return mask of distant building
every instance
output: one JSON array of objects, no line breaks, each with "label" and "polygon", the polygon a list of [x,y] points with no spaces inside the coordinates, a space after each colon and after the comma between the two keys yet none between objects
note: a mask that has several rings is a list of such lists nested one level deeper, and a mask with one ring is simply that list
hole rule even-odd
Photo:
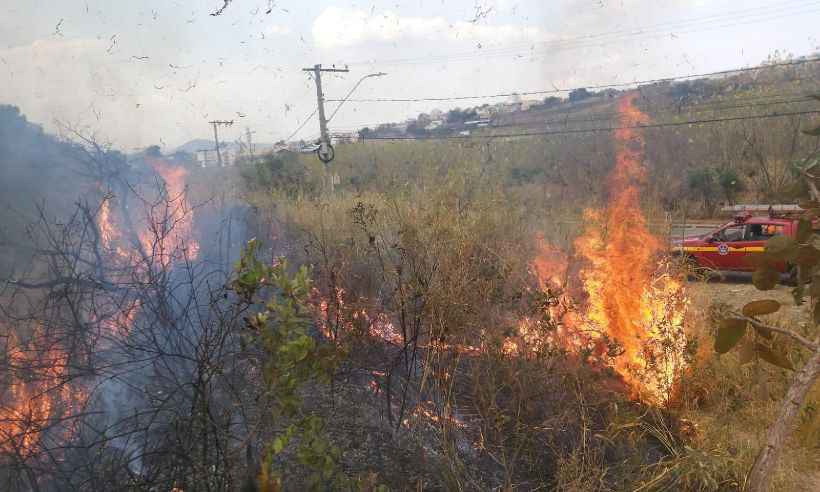
[{"label": "distant building", "polygon": [[539,101],[531,100],[525,100],[520,102],[520,110],[522,111],[526,111],[530,110],[533,106],[539,104]]},{"label": "distant building", "polygon": [[360,136],[358,132],[345,132],[343,133],[335,133],[331,135],[332,144],[346,144],[355,143],[359,141]]},{"label": "distant building", "polygon": [[[195,157],[197,164],[201,167],[219,167],[219,156],[215,149],[201,149],[196,151]],[[220,151],[222,166],[225,167],[234,165],[239,154],[238,149],[228,148],[221,148]]]},{"label": "distant building", "polygon": [[195,158],[198,165],[203,168],[208,167],[214,167],[218,166],[218,157],[215,149],[201,149],[196,151]]},{"label": "distant building", "polygon": [[473,120],[464,122],[464,125],[468,127],[485,127],[489,126],[490,122],[490,119],[488,119],[484,118],[484,119]]},{"label": "distant building", "polygon": [[517,110],[518,105],[501,102],[494,104],[493,108],[497,114],[511,113]]},{"label": "distant building", "polygon": [[439,128],[443,125],[443,121],[441,120],[434,120],[424,127],[425,130],[430,131],[435,130]]},{"label": "distant building", "polygon": [[476,108],[476,112],[480,119],[488,119],[493,116],[496,112],[494,107],[489,105]]}]

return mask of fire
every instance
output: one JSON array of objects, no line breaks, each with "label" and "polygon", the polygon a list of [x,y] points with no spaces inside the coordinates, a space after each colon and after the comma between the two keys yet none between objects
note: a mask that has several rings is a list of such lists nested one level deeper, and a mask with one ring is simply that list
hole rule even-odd
[{"label": "fire", "polygon": [[[70,357],[64,346],[39,325],[34,327],[29,337],[24,337],[0,322],[0,338],[6,339],[6,346],[1,348],[4,364],[0,382],[0,454],[14,455],[23,460],[36,457],[51,444],[69,442],[76,430],[73,416],[77,415],[88,399],[88,391],[70,371]],[[148,268],[159,268],[167,272],[175,261],[196,259],[200,245],[192,238],[192,210],[188,203],[186,184],[187,170],[169,164],[161,159],[147,159],[148,163],[162,179],[166,194],[157,206],[147,207],[145,221],[133,220],[134,232],[121,229],[118,224],[131,224],[121,216],[127,211],[115,207],[115,197],[106,194],[100,203],[96,219],[99,251],[110,268],[108,280],[124,283],[132,282],[132,275],[140,276],[148,272]],[[142,306],[141,299],[134,297],[118,298],[99,296],[94,300],[94,309],[88,313],[89,321],[99,325],[104,336],[102,344],[127,337]],[[140,247],[154,264],[149,266],[140,255]]]},{"label": "fire", "polygon": [[119,240],[119,231],[114,227],[111,216],[111,200],[106,196],[101,203],[98,218],[98,227],[103,248],[107,249],[111,249],[115,241]]},{"label": "fire", "polygon": [[146,206],[143,223],[134,223],[140,229],[132,232],[138,239],[139,244],[129,244],[125,239],[123,232],[117,226],[112,205],[114,198],[106,195],[101,202],[97,217],[97,223],[102,249],[134,267],[144,269],[146,265],[136,265],[139,261],[138,251],[140,247],[147,258],[160,268],[167,271],[175,261],[196,259],[199,252],[199,244],[193,237],[193,214],[187,198],[186,180],[188,172],[184,167],[174,166],[159,158],[146,158],[146,161],[161,178],[165,193],[164,199],[153,206]]},{"label": "fire", "polygon": [[[586,231],[573,243],[582,266],[578,274],[585,303],[577,317],[570,309],[552,310],[553,319],[559,319],[558,342],[565,348],[590,350],[595,358],[610,365],[630,387],[633,397],[656,404],[668,401],[676,379],[685,366],[684,355],[686,340],[683,330],[684,314],[688,301],[681,282],[660,268],[658,258],[662,248],[661,241],[649,231],[640,206],[640,189],[646,177],[646,169],[643,164],[644,144],[640,132],[633,127],[648,122],[647,118],[634,104],[635,94],[621,98],[618,108],[623,128],[615,132],[616,162],[608,180],[609,202],[605,210],[586,210],[585,215]],[[558,287],[567,270],[567,261],[548,247],[534,264],[542,289]],[[560,292],[550,309],[562,306],[569,298],[567,292]],[[522,323],[522,333],[526,334],[531,321],[525,319]]]},{"label": "fire", "polygon": [[8,367],[3,381],[6,389],[0,397],[0,449],[4,453],[12,453],[24,459],[36,455],[40,450],[43,437],[46,432],[61,432],[63,438],[70,438],[74,428],[70,425],[60,426],[60,421],[72,415],[84,404],[86,393],[76,385],[70,382],[68,373],[69,361],[68,355],[59,344],[53,342],[44,347],[42,328],[36,327],[28,343],[21,343],[13,330],[6,330],[8,341],[5,355]]},{"label": "fire", "polygon": [[189,172],[182,166],[173,166],[160,158],[145,158],[147,162],[163,180],[167,195],[165,207],[155,207],[150,210],[147,216],[148,227],[140,235],[140,240],[144,249],[149,256],[156,256],[163,268],[167,268],[172,262],[182,259],[194,259],[198,256],[199,246],[198,242],[192,238],[193,223],[192,216],[192,211],[187,199],[186,178]]}]

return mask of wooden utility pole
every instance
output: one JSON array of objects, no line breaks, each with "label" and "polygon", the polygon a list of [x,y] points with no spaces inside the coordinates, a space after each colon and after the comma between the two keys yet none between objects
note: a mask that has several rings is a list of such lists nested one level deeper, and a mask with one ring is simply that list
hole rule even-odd
[{"label": "wooden utility pole", "polygon": [[250,156],[251,161],[253,161],[255,157],[255,153],[252,141],[252,134],[257,132],[252,132],[249,127],[246,127],[246,136],[248,148],[249,158]]},{"label": "wooden utility pole", "polygon": [[234,123],[233,120],[228,121],[222,120],[216,120],[208,122],[213,125],[215,145],[215,149],[217,154],[218,166],[222,168],[223,164],[220,148],[218,133],[218,126],[230,126]]},{"label": "wooden utility pole", "polygon": [[342,69],[332,68],[322,68],[321,64],[317,64],[310,68],[304,68],[303,71],[312,72],[317,90],[318,113],[320,128],[320,147],[317,152],[319,159],[323,162],[327,163],[333,160],[334,154],[327,128],[327,123],[324,106],[324,99],[321,82],[321,76],[322,72],[350,72],[347,68]]}]

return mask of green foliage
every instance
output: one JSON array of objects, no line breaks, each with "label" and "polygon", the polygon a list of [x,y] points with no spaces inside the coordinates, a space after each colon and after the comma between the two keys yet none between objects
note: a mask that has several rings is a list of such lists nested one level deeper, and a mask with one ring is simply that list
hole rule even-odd
[{"label": "green foliage", "polygon": [[765,245],[765,252],[768,258],[778,261],[789,261],[793,260],[797,253],[797,246],[794,240],[789,237],[784,235],[781,235],[770,238]]},{"label": "green foliage", "polygon": [[790,370],[794,370],[793,366],[787,357],[783,354],[775,351],[770,347],[761,343],[756,343],[754,347],[758,356],[765,361],[782,368]]},{"label": "green foliage", "polygon": [[715,341],[715,351],[722,354],[730,350],[742,339],[746,332],[747,324],[746,320],[735,318],[727,318],[722,320]]},{"label": "green foliage", "polygon": [[774,289],[778,282],[781,275],[768,263],[760,266],[753,272],[752,279],[754,285],[757,289],[765,291]]},{"label": "green foliage", "polygon": [[711,215],[713,214],[720,196],[720,190],[716,174],[714,169],[709,167],[692,169],[687,172],[687,186],[690,191],[702,200],[707,214]]},{"label": "green foliage", "polygon": [[[259,311],[245,319],[254,339],[265,352],[263,375],[272,403],[270,410],[280,430],[269,447],[260,481],[264,491],[281,482],[286,470],[275,470],[276,457],[284,454],[297,442],[295,452],[298,463],[311,471],[308,477],[308,484],[311,490],[318,490],[344,479],[337,466],[341,452],[326,439],[324,419],[316,413],[306,410],[300,393],[309,384],[329,384],[340,358],[334,345],[318,342],[309,334],[310,320],[307,304],[311,286],[310,271],[303,266],[293,275],[289,275],[287,262],[281,258],[273,267],[262,262],[256,256],[259,246],[258,240],[251,240],[236,265],[236,277],[232,284],[233,289],[244,302],[256,306]],[[265,303],[258,299],[259,294],[273,289],[271,296]]]},{"label": "green foliage", "polygon": [[269,191],[276,190],[293,197],[314,191],[316,187],[315,182],[309,178],[307,169],[295,154],[286,152],[277,154],[267,154],[253,162],[240,164],[239,169],[245,188],[251,191]]},{"label": "green foliage", "polygon": [[804,134],[811,136],[820,136],[820,125],[806,130],[802,130]]},{"label": "green foliage", "polygon": [[780,309],[781,305],[778,301],[767,299],[765,300],[751,301],[742,308],[743,315],[750,317],[775,313]]}]

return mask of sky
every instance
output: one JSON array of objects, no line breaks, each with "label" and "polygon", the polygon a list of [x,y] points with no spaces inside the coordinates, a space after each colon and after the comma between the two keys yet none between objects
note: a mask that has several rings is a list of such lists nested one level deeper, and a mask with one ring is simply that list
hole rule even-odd
[{"label": "sky", "polygon": [[[55,133],[68,126],[128,152],[156,144],[167,152],[192,139],[212,137],[211,120],[234,120],[234,126],[220,130],[223,139],[233,141],[250,129],[256,142],[273,142],[291,135],[317,107],[314,81],[301,69],[320,63],[327,67],[349,66],[350,73],[323,76],[325,97],[341,99],[363,75],[386,71],[386,76],[366,79],[352,95],[352,99],[450,97],[534,91],[628,82],[753,66],[773,57],[806,56],[819,51],[820,1],[796,0],[616,0],[372,0],[368,1],[268,0],[4,0],[0,6],[0,103],[18,106],[28,119]],[[504,98],[477,98],[472,100],[405,102],[347,102],[329,124],[331,132],[348,131],[385,122],[401,121],[427,111],[500,102]],[[315,138],[319,131],[315,116],[293,138]],[[327,102],[329,115],[337,103]]]}]

